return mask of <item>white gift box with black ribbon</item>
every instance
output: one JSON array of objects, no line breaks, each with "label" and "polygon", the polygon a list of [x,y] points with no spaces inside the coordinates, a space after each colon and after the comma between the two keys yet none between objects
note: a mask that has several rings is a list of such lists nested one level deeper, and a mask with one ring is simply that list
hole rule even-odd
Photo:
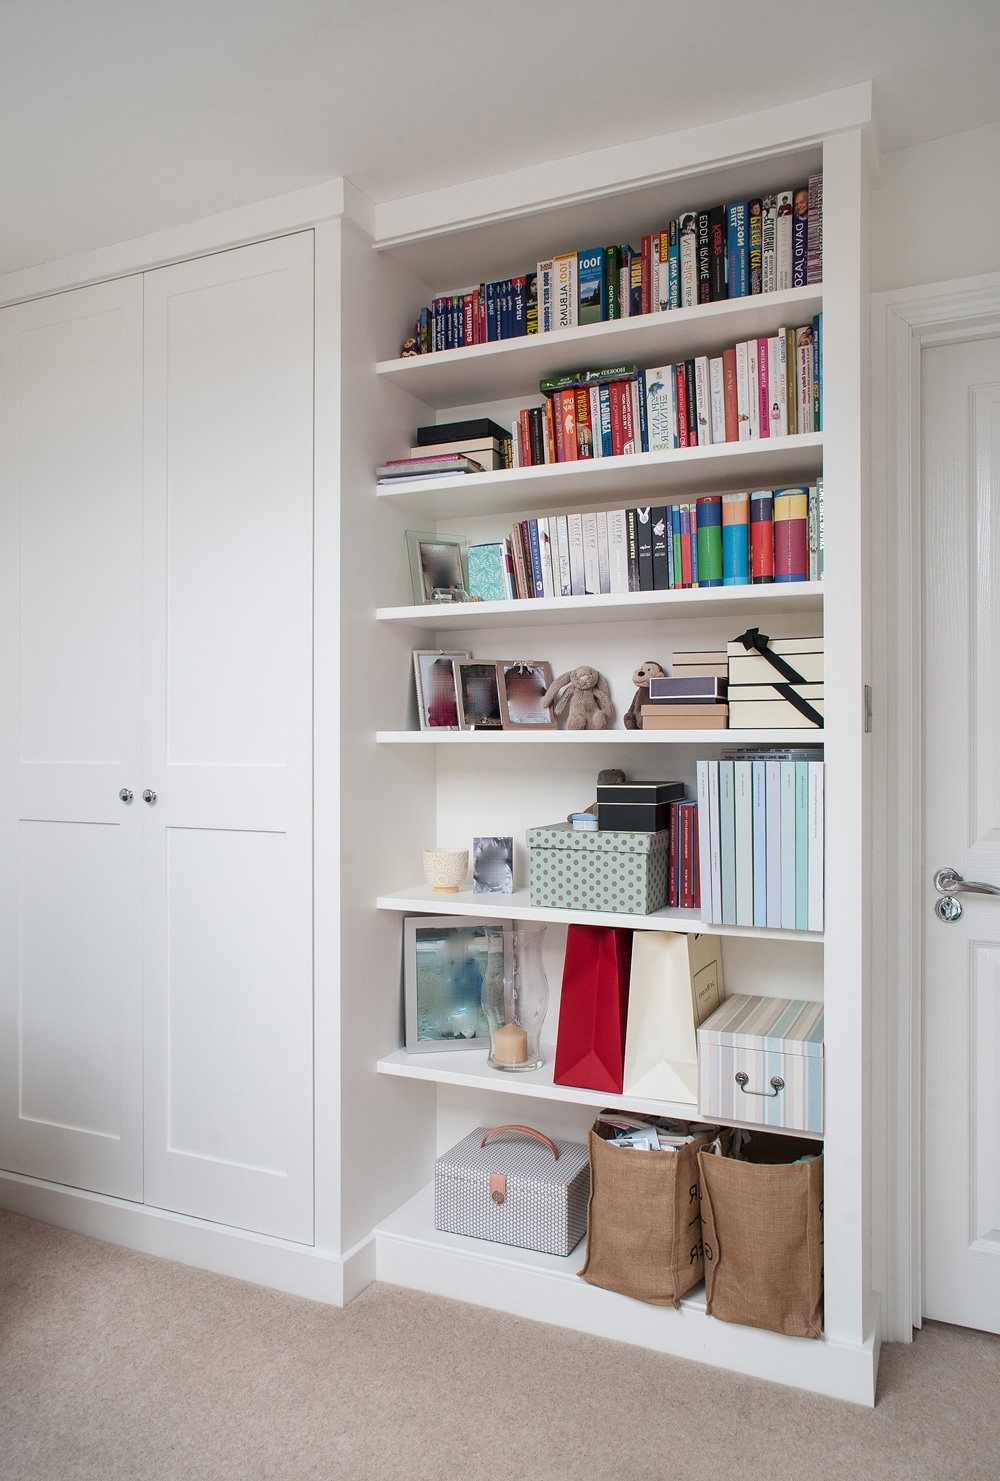
[{"label": "white gift box with black ribbon", "polygon": [[727,644],[729,671],[729,729],[787,729],[822,730],[824,721],[824,640],[823,636],[771,639],[755,628]]}]

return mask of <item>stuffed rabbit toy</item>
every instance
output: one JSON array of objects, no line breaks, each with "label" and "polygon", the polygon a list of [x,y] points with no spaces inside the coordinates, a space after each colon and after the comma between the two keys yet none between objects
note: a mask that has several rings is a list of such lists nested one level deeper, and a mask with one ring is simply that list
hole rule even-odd
[{"label": "stuffed rabbit toy", "polygon": [[566,729],[571,730],[600,730],[606,728],[614,715],[607,681],[597,670],[587,666],[581,666],[558,677],[547,690],[542,700],[543,707],[552,707],[555,715],[559,716],[569,707]]}]

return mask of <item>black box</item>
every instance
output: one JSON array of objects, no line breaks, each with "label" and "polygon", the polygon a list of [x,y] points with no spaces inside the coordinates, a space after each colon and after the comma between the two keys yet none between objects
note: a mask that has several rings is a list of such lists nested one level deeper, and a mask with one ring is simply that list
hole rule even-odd
[{"label": "black box", "polygon": [[652,677],[649,684],[649,699],[651,703],[715,703],[726,702],[729,680],[716,677],[686,677]]},{"label": "black box", "polygon": [[511,431],[509,427],[505,430],[489,418],[478,418],[454,423],[424,426],[417,429],[416,438],[416,446],[426,447],[479,437],[494,437],[503,440],[511,437]]},{"label": "black box", "polygon": [[668,830],[670,803],[642,803],[598,802],[599,831],[607,830],[625,832],[656,832]]},{"label": "black box", "polygon": [[626,783],[597,785],[597,803],[631,804],[642,804],[646,805],[661,804],[684,800],[685,794],[684,784],[680,782],[624,782]]}]

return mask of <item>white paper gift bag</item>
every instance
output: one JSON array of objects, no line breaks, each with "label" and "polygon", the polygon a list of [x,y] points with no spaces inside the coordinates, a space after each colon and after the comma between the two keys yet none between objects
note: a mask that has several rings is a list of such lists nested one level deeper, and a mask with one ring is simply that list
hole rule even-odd
[{"label": "white paper gift bag", "polygon": [[707,934],[683,934],[642,930],[634,932],[626,1037],[623,1094],[697,1105],[698,1093],[697,1050],[697,1026],[720,1007],[725,998],[720,937]]}]

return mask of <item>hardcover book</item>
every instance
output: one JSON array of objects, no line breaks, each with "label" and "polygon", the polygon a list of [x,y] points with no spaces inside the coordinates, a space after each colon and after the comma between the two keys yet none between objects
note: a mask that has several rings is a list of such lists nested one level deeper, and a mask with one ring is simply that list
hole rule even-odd
[{"label": "hardcover book", "polygon": [[600,323],[606,316],[605,299],[604,250],[596,248],[578,253],[577,262],[578,288],[578,324]]}]

